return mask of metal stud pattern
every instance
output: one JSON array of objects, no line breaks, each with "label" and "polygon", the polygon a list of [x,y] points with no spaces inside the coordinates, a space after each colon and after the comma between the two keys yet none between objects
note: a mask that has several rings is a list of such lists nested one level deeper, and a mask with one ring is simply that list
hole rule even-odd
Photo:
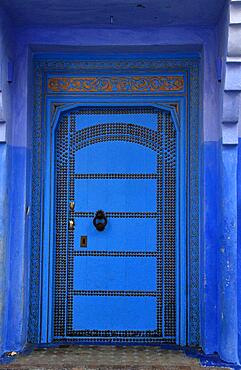
[{"label": "metal stud pattern", "polygon": [[[109,219],[110,217],[113,218],[155,218],[157,217],[157,213],[155,212],[106,212],[106,215]],[[93,218],[95,214],[94,212],[78,212],[78,211],[74,213],[75,218],[76,217],[88,217]]]},{"label": "metal stud pattern", "polygon": [[74,175],[75,179],[96,179],[94,180],[101,179],[157,179],[158,175],[156,174],[76,174]]},{"label": "metal stud pattern", "polygon": [[67,227],[68,223],[67,218],[67,213],[62,211],[64,208],[66,211],[68,205],[67,201],[68,189],[68,140],[69,133],[68,126],[68,116],[63,116],[60,122],[56,137],[58,144],[58,149],[56,152],[56,223],[57,227],[56,231],[55,254],[55,307],[58,307],[58,321],[55,325],[55,335],[61,336],[65,336],[65,326],[62,324],[65,320],[65,307],[66,295],[65,291],[67,275],[67,248],[68,232]]},{"label": "metal stud pattern", "polygon": [[143,252],[137,251],[133,252],[129,251],[86,251],[74,251],[74,256],[91,256],[118,257],[155,257],[157,256],[157,252]]},{"label": "metal stud pattern", "polygon": [[156,297],[156,291],[147,291],[149,292],[141,291],[133,291],[135,290],[127,291],[128,290],[122,291],[110,291],[90,290],[92,291],[87,290],[83,290],[79,291],[80,290],[74,290],[73,293],[73,295],[92,296],[127,296],[140,297],[144,297],[149,296]]},{"label": "metal stud pattern", "polygon": [[[70,340],[83,340],[89,342],[130,342],[151,343],[158,342],[168,343],[175,342],[176,336],[176,183],[176,131],[169,112],[147,107],[120,107],[116,108],[88,108],[72,111],[61,118],[56,137],[56,164],[57,168],[56,187],[56,232],[55,265],[54,328],[54,335],[56,341],[64,338]],[[69,202],[75,202],[75,179],[156,179],[157,183],[156,206],[156,212],[106,212],[107,218],[155,218],[157,221],[156,252],[103,251],[74,251],[74,230],[67,230],[68,218],[94,217],[94,212],[79,212],[68,207]],[[122,296],[146,296],[157,297],[157,330],[116,330],[73,330],[73,295]],[[157,263],[157,291],[94,291],[74,290],[73,280],[74,260],[75,256],[136,257],[146,258],[155,256]],[[75,174],[75,153],[85,147],[103,141],[126,141],[136,143],[152,149],[157,153],[157,172],[153,174]],[[123,113],[142,114],[147,112],[158,114],[158,129],[154,130],[138,125],[123,123],[102,124],[89,127],[76,131],[76,116],[82,114],[119,114]]]}]

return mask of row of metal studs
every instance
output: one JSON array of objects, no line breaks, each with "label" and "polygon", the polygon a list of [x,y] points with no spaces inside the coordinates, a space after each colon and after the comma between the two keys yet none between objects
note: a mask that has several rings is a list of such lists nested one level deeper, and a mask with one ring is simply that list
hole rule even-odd
[{"label": "row of metal studs", "polygon": [[156,291],[130,291],[124,290],[126,291],[120,290],[113,291],[111,290],[73,290],[73,295],[82,296],[121,296],[126,297],[130,296],[135,297],[156,297],[157,294]]},{"label": "row of metal studs", "polygon": [[157,179],[158,175],[156,174],[133,173],[125,174],[121,173],[113,174],[107,174],[98,173],[94,174],[75,174],[74,177],[76,179]]}]

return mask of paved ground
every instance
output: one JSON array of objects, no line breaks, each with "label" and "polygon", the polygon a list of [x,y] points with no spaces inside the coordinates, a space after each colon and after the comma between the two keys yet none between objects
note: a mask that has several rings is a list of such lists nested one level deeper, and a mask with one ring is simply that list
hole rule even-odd
[{"label": "paved ground", "polygon": [[105,346],[66,346],[68,347],[44,348],[36,349],[27,355],[18,355],[14,356],[14,361],[8,364],[0,365],[0,369],[18,369],[50,370],[54,369],[63,370],[69,369],[76,370],[97,370],[112,369],[117,370],[121,369],[136,370],[186,370],[209,369],[221,369],[216,367],[205,368],[201,367],[198,360],[187,356],[181,351],[173,351],[160,349],[159,347],[153,347],[131,346],[127,347]]}]

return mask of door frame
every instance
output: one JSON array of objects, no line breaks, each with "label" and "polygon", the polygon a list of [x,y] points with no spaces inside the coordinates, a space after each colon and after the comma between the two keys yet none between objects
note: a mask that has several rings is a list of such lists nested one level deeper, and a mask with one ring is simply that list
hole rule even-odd
[{"label": "door frame", "polygon": [[[92,95],[87,93],[75,95],[68,93],[64,94],[56,93],[48,93],[47,78],[53,74],[53,60],[36,60],[35,65],[36,81],[34,110],[40,120],[34,130],[34,146],[40,149],[33,154],[33,194],[32,223],[39,211],[38,218],[42,221],[38,226],[33,224],[32,235],[32,257],[31,282],[39,280],[37,286],[32,286],[30,294],[30,320],[29,341],[34,342],[48,343],[52,342],[52,303],[51,299],[53,288],[53,242],[54,228],[53,224],[54,212],[54,149],[55,145],[54,134],[61,112],[83,106],[150,106],[171,111],[175,125],[180,120],[178,147],[179,154],[177,159],[180,179],[180,188],[177,195],[179,199],[178,216],[178,237],[180,241],[180,246],[177,256],[177,278],[178,282],[177,297],[177,312],[180,312],[177,327],[177,344],[184,345],[192,342],[189,322],[192,313],[190,308],[195,303],[191,302],[190,287],[193,278],[198,278],[197,274],[191,275],[195,269],[192,262],[190,270],[190,259],[194,246],[190,246],[190,231],[188,232],[193,215],[190,203],[196,189],[191,189],[192,183],[190,179],[190,170],[199,160],[199,155],[194,155],[195,145],[199,145],[199,134],[197,138],[199,127],[198,103],[195,107],[196,111],[191,113],[196,125],[193,135],[190,125],[191,115],[187,100],[191,103],[192,93],[197,100],[196,92],[191,91],[198,88],[198,60],[174,61],[182,67],[178,74],[183,74],[186,84],[184,88],[186,95],[174,92],[162,94],[153,94],[148,91],[138,95],[116,94],[110,95],[105,93]],[[191,75],[196,71],[196,87],[189,84]],[[152,71],[153,62],[147,71],[141,73],[142,77],[149,76]],[[63,76],[68,75],[69,71],[67,67],[68,61],[61,72]],[[163,73],[159,58],[156,62],[159,67],[159,74]],[[166,66],[165,74],[173,74],[173,68],[169,69]],[[38,255],[36,259],[36,238],[39,244]],[[35,188],[38,187],[39,199],[36,199]],[[194,244],[198,247],[199,243],[198,234]],[[196,187],[199,182],[199,176],[196,172]],[[169,68],[172,66],[173,60],[169,60]],[[198,258],[199,251],[193,252]],[[177,114],[175,104],[179,112],[179,118]],[[126,71],[121,73],[130,76]],[[94,64],[98,67],[98,60]],[[194,200],[199,204],[199,199]]]},{"label": "door frame", "polygon": [[[54,206],[55,200],[54,192],[55,184],[55,164],[54,160],[55,152],[55,133],[58,126],[60,116],[66,112],[71,110],[91,107],[111,108],[120,106],[125,107],[152,107],[169,112],[171,115],[173,124],[176,130],[177,141],[176,142],[177,148],[176,169],[177,167],[176,176],[177,180],[176,185],[176,243],[177,248],[176,261],[176,313],[180,311],[179,305],[180,297],[185,297],[185,286],[184,281],[180,282],[179,271],[179,258],[181,265],[184,265],[185,253],[184,255],[181,246],[181,238],[179,237],[180,213],[179,201],[181,188],[185,189],[185,168],[181,164],[179,172],[179,152],[184,149],[185,141],[179,146],[179,133],[180,129],[178,115],[177,117],[176,109],[167,105],[163,105],[152,102],[132,102],[121,99],[118,103],[110,101],[101,103],[100,99],[96,100],[92,100],[87,103],[79,103],[68,106],[59,108],[51,124],[51,130],[49,138],[51,142],[47,142],[47,146],[50,150],[46,150],[46,163],[51,163],[50,182],[46,180],[46,186],[45,193],[50,194],[50,200],[45,198],[46,212],[44,216],[45,220],[45,224],[47,232],[44,233],[46,238],[43,244],[44,246],[49,245],[48,257],[50,262],[48,270],[43,266],[43,291],[49,292],[49,299],[44,303],[42,319],[42,330],[43,340],[49,340],[51,343],[51,337],[47,337],[48,333],[52,333],[53,303],[51,297],[53,289],[48,288],[52,285],[52,280],[51,276],[54,276],[54,264],[52,260],[54,254],[55,242],[54,222],[55,216]],[[177,313],[176,324],[176,335],[178,339],[182,326],[186,323],[181,321]],[[83,339],[84,342],[91,341],[99,342],[104,341],[104,338]],[[185,302],[182,301],[180,305],[185,310]],[[136,343],[143,341],[140,337],[139,342],[137,338]],[[49,219],[49,208],[51,211],[51,216]],[[72,339],[66,335],[67,340]],[[181,205],[185,208],[185,202]],[[182,137],[185,138],[184,131]],[[119,344],[122,339],[118,339]],[[182,295],[180,290],[182,286]],[[47,333],[47,325],[49,328]],[[153,342],[156,340],[153,337]],[[186,213],[186,210],[182,210]],[[81,342],[81,338],[78,340]]]}]

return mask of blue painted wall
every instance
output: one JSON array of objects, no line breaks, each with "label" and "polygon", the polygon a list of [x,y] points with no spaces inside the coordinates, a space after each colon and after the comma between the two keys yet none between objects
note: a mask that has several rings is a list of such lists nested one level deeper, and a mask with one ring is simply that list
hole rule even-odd
[{"label": "blue painted wall", "polygon": [[[17,105],[14,132],[12,139],[14,147],[25,147],[30,148],[30,141],[27,136],[31,134],[31,123],[28,118],[27,96],[28,92],[27,85],[28,70],[27,66],[29,49],[30,44],[32,50],[42,51],[51,50],[56,52],[60,49],[87,55],[91,53],[93,57],[102,53],[113,53],[113,46],[116,53],[126,54],[129,49],[136,54],[145,52],[145,46],[150,54],[154,50],[156,54],[170,49],[185,52],[196,50],[202,50],[203,58],[203,68],[201,73],[203,82],[203,120],[205,124],[200,129],[205,154],[204,161],[209,164],[204,175],[205,183],[209,184],[211,180],[208,178],[214,173],[212,169],[216,169],[216,163],[213,154],[217,155],[217,142],[219,138],[218,119],[218,101],[215,62],[217,49],[214,29],[208,28],[198,29],[189,27],[182,27],[177,30],[170,28],[164,28],[160,30],[113,30],[111,34],[108,30],[91,30],[75,29],[74,35],[71,29],[50,28],[18,29],[16,57],[16,76],[17,83],[15,92]],[[217,243],[217,236],[210,229],[209,217],[215,214],[217,205],[212,202],[214,192],[203,186],[203,192],[205,192],[205,202],[203,202],[204,225],[201,252],[202,257],[205,262],[205,275],[203,270],[201,277],[202,289],[205,294],[205,300],[202,306],[202,321],[203,345],[207,352],[211,353],[217,350],[217,345],[215,335],[209,328],[211,322],[216,323],[216,307],[212,295],[206,293],[206,288],[211,292],[216,292],[216,279],[213,283],[214,273],[210,261],[210,255],[215,254],[211,247]],[[22,215],[16,219],[16,226],[22,230],[19,235],[23,235],[25,228]],[[28,185],[23,178],[18,178],[19,185],[24,189]],[[21,318],[23,304],[19,304],[19,309],[15,316]],[[18,291],[21,292],[23,288],[22,281],[19,281]],[[27,157],[23,162],[23,168],[27,168]],[[217,228],[217,218],[211,221]],[[24,253],[24,243],[22,239],[22,253]],[[88,49],[87,45],[92,46],[92,50]],[[23,300],[20,294],[18,299]],[[19,320],[17,318],[15,327]],[[19,134],[21,128],[21,136]]]},{"label": "blue painted wall", "polygon": [[225,361],[239,362],[237,348],[238,344],[237,329],[238,312],[237,309],[237,150],[237,146],[224,145],[222,149],[221,170],[221,175],[222,183],[221,190],[222,194],[221,205],[222,216],[221,229],[221,242],[219,248],[219,282],[218,286],[219,292],[219,325],[218,327],[220,335],[219,350],[220,355]]},{"label": "blue painted wall", "polygon": [[[228,91],[227,82],[225,78],[225,62],[227,54],[229,17],[228,1],[216,29],[219,42],[218,49],[218,56],[222,58],[224,64],[221,72],[222,78],[218,91],[220,108],[220,130],[222,128],[222,140],[220,160],[220,197],[219,206],[221,219],[219,228],[221,236],[217,252],[218,254],[218,295],[217,304],[218,352],[221,358],[228,362],[240,363],[241,359],[239,355],[241,347],[239,337],[240,307],[239,278],[238,259],[240,246],[238,239],[238,202],[239,196],[238,187],[239,171],[240,163],[238,155],[238,145],[235,144],[236,140],[234,132],[237,128],[234,117],[236,106],[233,91]],[[239,73],[235,73],[230,77],[228,84],[233,80],[239,78]],[[230,98],[233,105],[230,111],[229,104]]]},{"label": "blue painted wall", "polygon": [[12,117],[12,109],[13,87],[8,81],[8,66],[14,57],[14,37],[13,32],[9,18],[4,11],[0,8],[0,89],[0,93],[2,96],[2,117],[5,123],[0,123],[1,136],[0,145],[0,167],[1,171],[0,176],[0,272],[1,270],[0,279],[0,354],[5,350],[5,342],[7,329],[6,325],[7,309],[7,293],[9,289],[8,273],[9,271],[9,257],[8,240],[10,226],[9,209],[9,176],[11,172],[10,151],[8,144],[9,139],[11,135]]},{"label": "blue painted wall", "polygon": [[[202,214],[200,254],[202,265],[200,272],[201,311],[201,344],[206,353],[212,353],[218,350],[223,358],[227,358],[220,346],[222,334],[219,329],[222,308],[218,296],[218,283],[221,277],[221,273],[217,266],[220,261],[220,249],[222,232],[221,203],[221,172],[220,113],[221,88],[216,76],[216,57],[224,54],[225,37],[223,33],[226,20],[224,11],[223,16],[216,28],[203,28],[187,27],[133,30],[121,29],[113,29],[110,33],[109,29],[82,29],[58,28],[15,28],[16,45],[15,54],[14,94],[12,100],[12,124],[10,123],[8,142],[10,151],[8,180],[3,175],[0,186],[5,190],[8,182],[8,188],[11,195],[10,209],[11,223],[7,233],[6,228],[4,208],[0,208],[0,231],[3,242],[6,247],[6,235],[9,235],[9,247],[1,250],[9,250],[10,260],[10,278],[0,280],[0,290],[6,293],[6,282],[15,289],[9,289],[8,306],[8,313],[5,317],[8,332],[7,337],[4,332],[4,327],[0,327],[0,337],[6,339],[0,350],[21,350],[26,341],[28,309],[28,281],[30,244],[29,239],[30,221],[25,211],[30,202],[31,156],[31,117],[32,95],[31,57],[33,51],[61,52],[65,51],[77,53],[97,55],[108,52],[112,54],[114,46],[116,54],[125,53],[131,50],[138,54],[138,50],[158,53],[174,51],[186,52],[196,50],[201,50],[203,63],[201,72],[202,90],[202,103],[201,116],[203,124],[200,130],[202,145],[201,202]],[[238,185],[238,226],[241,222],[240,185]],[[5,144],[1,144],[1,164],[6,164],[6,148]],[[238,179],[241,179],[241,169],[240,165],[241,149],[239,148],[238,156],[239,160]],[[6,55],[7,51],[0,41],[0,47],[4,51],[0,55]],[[237,320],[241,334],[241,318],[238,314]],[[238,288],[239,309],[241,305],[240,287]],[[237,361],[237,357],[229,353],[233,361]],[[6,257],[4,253],[0,263],[4,263]],[[238,238],[239,246],[241,235],[239,231]],[[0,202],[6,202],[4,197]],[[3,310],[0,314],[3,319]],[[240,349],[241,342],[239,337]]]},{"label": "blue painted wall", "polygon": [[[26,155],[31,147],[31,121],[28,110],[28,95],[32,95],[27,85],[28,78],[29,46],[34,50],[47,50],[52,49],[56,52],[62,44],[69,46],[68,50],[89,53],[85,45],[99,45],[98,48],[92,50],[92,54],[97,55],[104,51],[108,53],[108,47],[114,47],[120,53],[126,53],[129,47],[137,53],[137,46],[142,48],[142,54],[146,46],[153,52],[153,45],[160,45],[155,47],[155,52],[169,51],[168,45],[172,45],[172,49],[185,52],[202,49],[203,57],[203,68],[202,72],[204,89],[203,104],[204,108],[203,113],[205,125],[199,129],[204,140],[212,141],[215,148],[218,136],[218,123],[217,119],[218,101],[215,93],[216,89],[216,82],[215,59],[216,42],[214,30],[210,28],[198,30],[190,27],[183,27],[178,30],[170,28],[164,28],[160,30],[113,30],[111,34],[108,30],[87,30],[75,29],[74,35],[71,29],[18,29],[15,67],[14,122],[12,139],[13,155],[15,159],[21,151],[21,168],[14,158],[13,163],[14,182],[16,189],[12,190],[20,195],[17,210],[12,203],[12,228],[19,232],[11,235],[11,245],[17,249],[14,253],[18,256],[18,260],[12,259],[11,271],[18,271],[18,275],[23,276],[28,266],[27,257],[29,252],[26,240],[26,226],[24,214],[24,210],[28,200],[27,196],[30,176],[19,176],[20,172],[27,173],[28,159]],[[16,281],[12,273],[11,282],[15,284],[15,293],[10,293],[9,308],[9,313],[15,312],[8,324],[15,327],[15,331],[9,330],[7,349],[19,349],[24,342],[27,322],[20,319],[27,314],[26,295],[28,280],[20,279]],[[207,295],[202,317],[202,323],[210,320],[210,310],[213,314],[214,309],[210,303]],[[216,350],[215,343],[209,339],[205,343],[209,352]],[[214,215],[213,204],[205,204],[202,211],[207,213],[207,206],[210,213]],[[207,155],[212,157],[212,142]],[[208,201],[212,196],[207,194]],[[204,226],[209,225],[206,220]],[[209,333],[207,327],[204,332]],[[209,238],[214,236],[209,233]],[[209,242],[212,246],[213,240]],[[16,308],[16,299],[18,303]]]},{"label": "blue painted wall", "polygon": [[218,287],[217,280],[218,276],[217,265],[217,252],[219,247],[220,235],[220,223],[221,219],[219,210],[220,198],[220,179],[219,175],[220,167],[219,163],[220,159],[220,141],[209,141],[202,144],[202,156],[203,178],[201,181],[201,204],[203,216],[201,226],[201,241],[200,262],[201,268],[200,272],[201,276],[201,285],[200,289],[201,301],[201,344],[206,353],[212,353],[217,351],[217,291]]},{"label": "blue painted wall", "polygon": [[[17,141],[14,146],[13,136],[22,137],[21,132],[21,127],[16,128],[13,122],[18,122],[19,114],[19,99],[15,94],[18,84],[17,74],[19,73],[17,64],[15,62],[15,42],[16,34],[10,19],[4,11],[0,8],[0,63],[3,111],[3,116],[6,121],[6,142],[0,142],[0,167],[1,169],[0,180],[0,268],[1,272],[0,277],[0,353],[13,349],[20,350],[26,341],[27,327],[28,295],[28,262],[29,258],[26,258],[27,248],[25,241],[25,212],[27,191],[26,188],[27,145],[23,145]],[[13,82],[8,82],[10,76],[8,72],[9,63],[13,63]],[[21,88],[21,96],[25,100],[27,96]],[[22,285],[17,285],[20,281]]]},{"label": "blue painted wall", "polygon": [[237,179],[237,223],[238,229],[237,240],[237,244],[238,248],[237,252],[238,266],[237,264],[238,276],[237,287],[238,315],[238,351],[239,359],[241,359],[241,273],[240,275],[241,267],[241,140],[239,137],[238,152],[238,158]]}]

